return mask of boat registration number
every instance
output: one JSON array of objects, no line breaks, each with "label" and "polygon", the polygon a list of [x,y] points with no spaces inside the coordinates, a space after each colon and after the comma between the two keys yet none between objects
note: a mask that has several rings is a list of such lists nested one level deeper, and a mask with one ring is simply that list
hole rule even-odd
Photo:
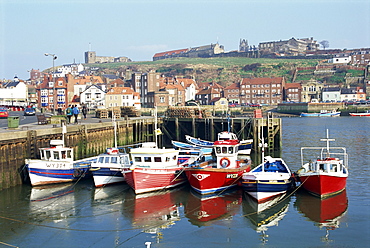
[{"label": "boat registration number", "polygon": [[231,179],[229,178],[234,179],[238,177],[238,174],[228,174],[227,173],[226,178]]},{"label": "boat registration number", "polygon": [[46,167],[51,168],[66,168],[66,164],[64,163],[48,163],[47,162]]}]

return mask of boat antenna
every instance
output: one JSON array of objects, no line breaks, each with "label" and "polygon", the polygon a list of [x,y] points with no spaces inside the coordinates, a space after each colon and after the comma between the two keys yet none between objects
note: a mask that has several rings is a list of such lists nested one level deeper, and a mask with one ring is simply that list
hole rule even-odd
[{"label": "boat antenna", "polygon": [[335,141],[335,139],[329,139],[329,131],[327,128],[326,132],[327,130],[326,134],[326,138],[324,139],[320,139],[320,141],[326,141],[327,145],[326,143],[327,157],[331,156],[330,155],[329,146],[329,142],[331,141]]},{"label": "boat antenna", "polygon": [[229,134],[231,132],[230,121],[230,115],[229,113],[227,117],[228,129]]}]

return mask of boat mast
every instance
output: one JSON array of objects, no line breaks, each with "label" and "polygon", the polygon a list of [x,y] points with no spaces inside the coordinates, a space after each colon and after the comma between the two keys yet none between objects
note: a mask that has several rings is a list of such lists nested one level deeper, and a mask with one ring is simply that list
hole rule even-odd
[{"label": "boat mast", "polygon": [[320,139],[320,141],[326,141],[327,145],[326,143],[327,157],[330,157],[329,144],[330,141],[335,141],[335,139],[329,139],[329,131],[327,128],[326,132],[327,130],[326,138],[324,139]]},{"label": "boat mast", "polygon": [[114,128],[114,147],[117,148],[117,128],[116,117],[114,113],[113,108],[112,109],[112,121]]},{"label": "boat mast", "polygon": [[158,147],[157,140],[157,107],[155,104],[154,111],[154,133],[155,139],[155,143]]},{"label": "boat mast", "polygon": [[[262,171],[264,171],[264,150],[265,146],[263,132],[263,125],[262,125],[261,132],[261,136],[260,141],[262,142],[258,145],[261,147],[261,155]],[[263,117],[262,119],[262,123],[263,123]]]}]

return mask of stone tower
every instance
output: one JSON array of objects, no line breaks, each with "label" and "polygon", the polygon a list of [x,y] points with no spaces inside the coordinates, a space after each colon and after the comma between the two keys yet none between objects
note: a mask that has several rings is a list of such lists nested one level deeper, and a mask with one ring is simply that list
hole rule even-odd
[{"label": "stone tower", "polygon": [[239,52],[245,52],[249,51],[248,41],[245,39],[240,39],[239,50]]},{"label": "stone tower", "polygon": [[89,52],[85,52],[85,63],[95,63],[96,61],[96,52],[92,51],[87,51]]}]

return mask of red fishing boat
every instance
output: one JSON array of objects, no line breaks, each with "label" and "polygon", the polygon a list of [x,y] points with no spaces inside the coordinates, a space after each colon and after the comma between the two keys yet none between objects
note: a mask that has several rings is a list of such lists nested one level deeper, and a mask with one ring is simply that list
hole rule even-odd
[{"label": "red fishing boat", "polygon": [[[327,143],[326,147],[301,147],[301,159],[302,167],[297,172],[298,178],[303,188],[314,195],[324,198],[341,192],[345,189],[348,175],[348,156],[344,147],[329,147],[329,142],[336,139],[329,139],[329,134],[327,129],[327,137],[320,141],[326,141]],[[305,152],[309,150],[320,150],[320,157],[307,163],[303,163]]]},{"label": "red fishing boat", "polygon": [[183,172],[184,168],[182,165],[178,165],[178,157],[179,151],[174,149],[158,148],[155,142],[147,142],[141,144],[141,147],[133,148],[130,151],[132,159],[132,165],[128,168],[124,167],[122,173],[123,173],[126,181],[135,192],[137,194],[159,190],[168,189],[178,186],[186,182],[186,177]]},{"label": "red fishing boat", "polygon": [[210,194],[227,190],[239,184],[243,173],[250,171],[250,167],[251,163],[250,159],[244,160],[239,160],[237,156],[238,154],[239,140],[219,140],[214,142],[213,148],[216,155],[216,159],[206,161],[202,163],[196,163],[185,169],[185,173],[192,188],[197,192],[201,194]]}]

